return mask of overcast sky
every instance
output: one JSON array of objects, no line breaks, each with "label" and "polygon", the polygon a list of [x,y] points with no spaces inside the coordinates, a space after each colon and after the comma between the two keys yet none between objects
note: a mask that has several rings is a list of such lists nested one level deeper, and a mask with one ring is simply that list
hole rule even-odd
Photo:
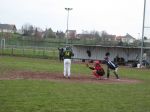
[{"label": "overcast sky", "polygon": [[111,34],[120,35],[124,35],[128,33],[137,38],[141,35],[142,27],[143,12],[143,8],[144,0],[0,0],[0,23],[15,24],[17,27],[17,29],[21,28],[22,24],[29,23],[35,26],[37,26],[43,28],[43,29],[51,27],[53,31],[62,30],[60,31],[65,31],[67,26],[67,11],[63,8],[67,7],[72,8],[74,9],[69,13],[69,29],[72,30],[77,30],[77,33],[81,33],[83,30],[92,31],[92,30],[101,31],[105,30],[107,33]]}]

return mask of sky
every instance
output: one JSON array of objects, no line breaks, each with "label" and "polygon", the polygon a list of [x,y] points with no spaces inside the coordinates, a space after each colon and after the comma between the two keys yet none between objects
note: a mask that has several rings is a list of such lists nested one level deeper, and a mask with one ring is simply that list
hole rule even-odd
[{"label": "sky", "polygon": [[69,25],[68,29],[71,30],[76,30],[78,34],[83,32],[81,31],[106,31],[107,33],[116,35],[121,36],[126,35],[126,33],[128,33],[134,37],[139,39],[142,31],[143,14],[144,0],[0,0],[0,23],[5,24],[15,24],[17,28],[18,29],[19,29],[25,24],[30,24],[37,27],[41,27],[43,29],[48,28],[52,28],[53,31],[57,31],[57,30],[65,32],[67,28],[67,12],[64,8],[73,8],[73,10],[69,11]]}]

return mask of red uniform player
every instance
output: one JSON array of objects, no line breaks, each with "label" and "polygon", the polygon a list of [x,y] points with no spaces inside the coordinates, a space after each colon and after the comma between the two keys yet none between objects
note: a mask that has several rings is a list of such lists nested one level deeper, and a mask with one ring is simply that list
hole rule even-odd
[{"label": "red uniform player", "polygon": [[105,73],[104,70],[100,64],[100,62],[98,61],[94,61],[94,66],[89,66],[87,63],[87,67],[88,67],[92,70],[92,74],[98,79],[102,79],[102,77]]}]

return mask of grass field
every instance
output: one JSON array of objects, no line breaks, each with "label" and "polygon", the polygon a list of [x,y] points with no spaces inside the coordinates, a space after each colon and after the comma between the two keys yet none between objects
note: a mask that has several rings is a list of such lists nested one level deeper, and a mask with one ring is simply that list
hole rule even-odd
[{"label": "grass field", "polygon": [[[140,83],[129,84],[125,83],[116,83],[112,84],[108,83],[87,83],[65,82],[61,82],[46,80],[30,80],[26,79],[4,80],[0,80],[0,112],[150,112],[150,69],[140,69],[134,68],[120,67],[119,72],[121,78],[137,79],[141,81]],[[4,76],[8,73],[10,74],[14,71],[26,71],[39,72],[58,73],[62,73],[63,69],[63,64],[58,61],[45,59],[28,58],[18,57],[12,57],[0,56],[0,76]],[[84,64],[78,64],[72,63],[72,71],[73,75],[83,74],[84,75],[90,75],[91,71],[86,68]]]},{"label": "grass field", "polygon": [[47,59],[49,58],[54,59],[58,58],[58,49],[56,48],[44,48],[36,47],[38,48],[34,47],[28,47],[30,48],[25,47],[27,48],[19,47],[21,48],[17,47],[19,48],[13,48],[12,46],[4,49],[0,49],[0,55],[4,55],[15,56],[30,57],[34,58],[35,57]]}]

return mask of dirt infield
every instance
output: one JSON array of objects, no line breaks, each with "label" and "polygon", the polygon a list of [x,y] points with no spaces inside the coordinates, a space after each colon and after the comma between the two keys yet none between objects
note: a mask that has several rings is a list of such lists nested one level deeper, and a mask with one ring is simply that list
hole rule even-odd
[{"label": "dirt infield", "polygon": [[114,77],[110,77],[110,79],[108,80],[104,79],[102,80],[98,80],[93,77],[95,76],[89,75],[85,75],[79,74],[81,75],[76,75],[72,74],[71,78],[69,79],[63,77],[63,74],[50,73],[42,72],[37,72],[21,71],[12,71],[14,72],[10,72],[4,75],[0,76],[0,80],[10,80],[21,79],[19,80],[23,79],[30,80],[30,79],[35,80],[47,80],[56,81],[71,82],[86,83],[109,83],[107,84],[116,83],[128,83],[126,84],[138,83],[142,82],[142,81],[134,79],[130,79],[122,78],[119,80],[115,79]]}]

